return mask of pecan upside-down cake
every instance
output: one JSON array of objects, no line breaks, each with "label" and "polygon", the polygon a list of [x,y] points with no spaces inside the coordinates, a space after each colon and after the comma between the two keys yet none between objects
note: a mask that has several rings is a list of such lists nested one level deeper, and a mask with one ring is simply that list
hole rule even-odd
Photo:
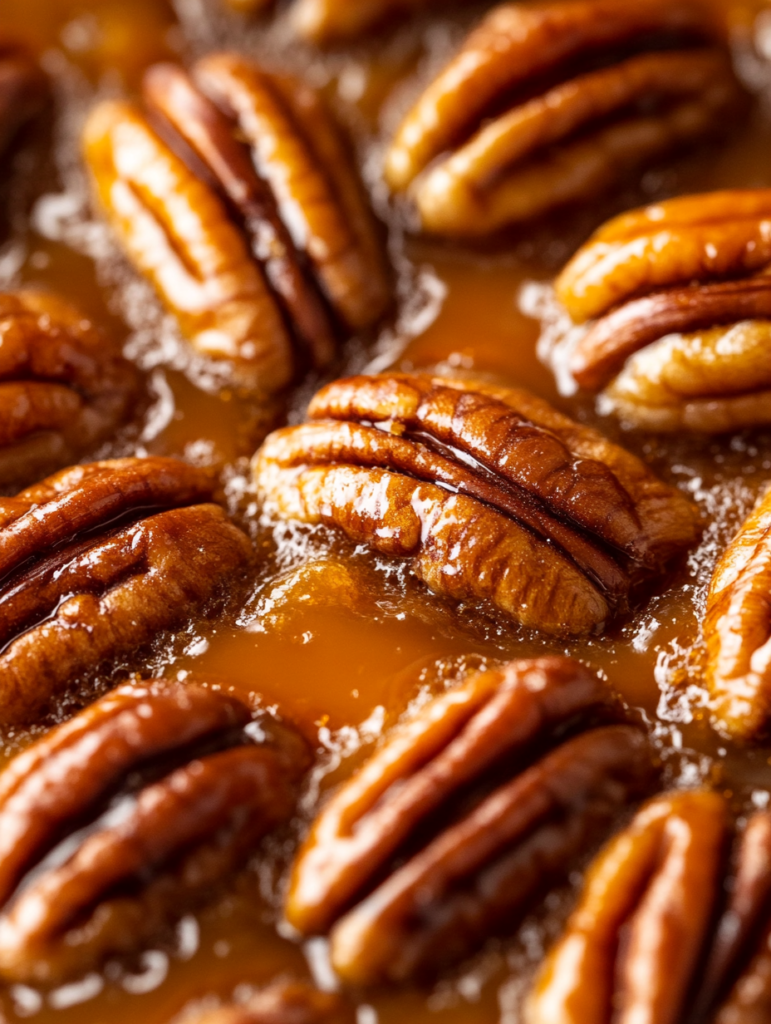
[{"label": "pecan upside-down cake", "polygon": [[0,1023],[53,1024],[771,1024],[771,19],[769,0],[1,0],[0,5]]}]

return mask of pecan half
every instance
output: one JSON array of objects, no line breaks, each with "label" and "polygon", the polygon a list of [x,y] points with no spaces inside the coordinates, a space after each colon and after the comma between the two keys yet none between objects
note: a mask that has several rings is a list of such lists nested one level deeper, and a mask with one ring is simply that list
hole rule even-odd
[{"label": "pecan half", "polygon": [[338,381],[319,391],[309,408],[310,423],[272,433],[255,459],[255,479],[269,510],[280,517],[335,524],[350,537],[388,555],[412,557],[412,570],[435,592],[458,600],[484,600],[526,625],[557,633],[582,633],[597,628],[616,610],[627,606],[631,583],[645,572],[659,568],[693,541],[696,531],[693,509],[684,498],[653,476],[641,462],[591,429],[579,426],[527,392],[415,375],[389,374]]},{"label": "pecan half", "polygon": [[299,736],[282,724],[272,731],[267,715],[261,723],[262,744],[254,745],[243,729],[253,716],[236,698],[198,685],[153,682],[121,687],[20,754],[0,776],[0,972],[8,980],[52,983],[90,968],[109,955],[128,952],[194,903],[241,862],[268,831],[291,815],[295,801],[294,782],[309,764],[308,748]]},{"label": "pecan half", "polygon": [[771,494],[769,492],[746,521],[717,564],[708,595],[704,629],[707,652],[706,677],[712,700],[712,709],[718,725],[731,736],[746,740],[756,740],[767,733],[771,719],[771,657],[769,653],[771,630],[771,608],[768,595],[771,576]]},{"label": "pecan half", "polygon": [[726,991],[742,969],[736,988],[741,988],[753,974],[753,953],[759,934],[768,928],[771,854],[771,818],[766,812],[752,817],[737,844],[733,867],[728,859],[732,826],[724,799],[713,792],[699,791],[663,795],[642,808],[630,826],[610,842],[589,870],[580,900],[561,938],[546,959],[525,1007],[525,1024],[643,1024],[677,1024],[724,1020]]},{"label": "pecan half", "polygon": [[350,39],[366,32],[387,18],[412,11],[423,9],[431,4],[438,5],[436,0],[297,0],[291,10],[292,25],[300,35],[321,46]]},{"label": "pecan half", "polygon": [[615,711],[611,694],[598,678],[567,658],[522,661],[473,676],[458,688],[436,698],[397,731],[332,798],[316,820],[295,862],[286,908],[287,919],[303,933],[331,931],[332,965],[348,983],[402,982],[462,956],[505,922],[508,927],[548,882],[558,879],[620,806],[641,793],[655,777],[647,741],[637,728],[627,725],[596,725]]},{"label": "pecan half", "polygon": [[78,458],[93,444],[111,434],[128,414],[137,397],[138,376],[130,363],[121,358],[102,333],[75,308],[54,295],[30,291],[0,294],[0,486],[21,485]]},{"label": "pecan half", "polygon": [[85,131],[85,149],[100,199],[132,261],[151,281],[198,354],[231,362],[237,381],[254,390],[271,394],[286,386],[301,367],[327,367],[334,354],[336,334],[364,329],[380,317],[389,300],[387,278],[374,226],[358,180],[337,129],[318,94],[295,79],[268,74],[236,54],[215,54],[196,63],[189,74],[172,65],[158,65],[147,73],[144,92],[147,111],[128,103],[104,103],[93,112]]},{"label": "pecan half", "polygon": [[12,43],[0,38],[0,154],[4,151],[18,130],[26,122],[41,110],[47,97],[47,81],[43,73],[29,56]]},{"label": "pecan half", "polygon": [[601,228],[565,269],[556,284],[557,295],[576,323],[593,320],[571,354],[570,369],[579,386],[602,394],[603,408],[614,411],[631,424],[659,430],[691,429],[718,432],[770,422],[771,372],[771,278],[765,273],[771,260],[771,190],[750,190],[684,197],[620,216]]},{"label": "pecan half", "polygon": [[682,146],[691,145],[719,127],[740,102],[741,90],[733,74],[719,25],[704,4],[687,0],[634,0],[620,4],[612,0],[588,0],[579,4],[557,0],[547,3],[508,3],[497,6],[471,34],[457,56],[428,88],[401,125],[386,157],[386,177],[392,189],[412,195],[423,230],[446,235],[481,235],[541,214],[552,208],[596,195],[628,173]]},{"label": "pecan half", "polygon": [[6,724],[27,721],[81,674],[91,672],[108,662],[136,660],[137,652],[163,631],[178,628],[206,607],[248,563],[252,554],[251,543],[218,505],[208,504],[215,485],[209,474],[173,459],[152,458],[109,461],[70,468],[0,503],[0,721]]},{"label": "pecan half", "polygon": [[356,1017],[353,1007],[339,995],[319,991],[304,983],[292,982],[279,982],[258,993],[242,1005],[225,1007],[198,1015],[184,1015],[179,1024],[354,1024]]}]

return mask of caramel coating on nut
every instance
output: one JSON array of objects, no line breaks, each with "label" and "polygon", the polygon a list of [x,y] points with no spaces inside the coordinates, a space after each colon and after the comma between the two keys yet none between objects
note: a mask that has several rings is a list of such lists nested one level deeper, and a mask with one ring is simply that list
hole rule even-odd
[{"label": "caramel coating on nut", "polygon": [[322,390],[309,406],[310,424],[273,433],[255,459],[255,477],[269,508],[282,517],[338,525],[351,538],[391,555],[412,557],[413,571],[437,593],[457,599],[486,600],[524,624],[552,632],[587,632],[627,602],[631,575],[664,562],[695,537],[695,523],[690,505],[655,478],[636,460],[592,431],[578,426],[525,392],[465,385],[436,378],[391,374],[339,381]]},{"label": "caramel coating on nut", "polygon": [[116,658],[132,658],[160,632],[177,627],[206,606],[250,562],[252,544],[217,505],[195,503],[210,497],[213,485],[207,474],[169,458],[115,460],[66,470],[13,498],[0,501],[0,571],[5,576],[0,593],[0,632],[4,646],[0,659],[0,718],[5,724],[28,721],[81,674],[90,673]]},{"label": "caramel coating on nut", "polygon": [[138,376],[131,365],[118,354],[108,341],[73,305],[53,295],[32,291],[0,294],[0,485],[25,484],[41,472],[50,471],[74,460],[92,445],[112,433],[128,415],[137,397]]},{"label": "caramel coating on nut", "polygon": [[316,44],[323,45],[347,40],[364,33],[389,16],[424,8],[432,0],[297,0],[291,10],[291,18],[294,29],[300,35]]},{"label": "caramel coating on nut", "polygon": [[47,81],[43,73],[33,60],[19,48],[0,39],[0,154],[4,151],[19,128],[42,109],[48,94]]},{"label": "caramel coating on nut", "polygon": [[771,715],[771,659],[769,655],[769,635],[771,631],[771,609],[768,595],[771,576],[771,493],[761,500],[729,546],[716,566],[708,596],[703,632],[707,647],[706,678],[710,693],[713,715],[720,728],[735,738],[747,741],[759,739],[767,732]]},{"label": "caramel coating on nut", "polygon": [[225,1007],[198,1015],[184,1015],[178,1024],[354,1024],[356,1017],[353,1007],[342,997],[335,993],[321,992],[307,984],[298,982],[278,982],[257,993],[243,1005]]}]

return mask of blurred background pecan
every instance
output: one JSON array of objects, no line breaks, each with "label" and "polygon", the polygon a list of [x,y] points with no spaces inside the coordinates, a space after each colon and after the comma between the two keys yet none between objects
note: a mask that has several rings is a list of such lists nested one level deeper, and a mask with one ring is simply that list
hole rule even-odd
[{"label": "blurred background pecan", "polygon": [[132,951],[210,893],[211,888],[238,868],[267,832],[290,817],[294,808],[296,783],[309,764],[309,749],[297,732],[265,715],[259,720],[259,745],[243,730],[252,717],[247,707],[235,698],[199,685],[157,681],[123,687],[109,694],[19,755],[0,776],[0,973],[5,979],[50,984],[90,969],[106,957]]},{"label": "blurred background pecan", "polygon": [[47,80],[32,58],[10,40],[4,39],[0,35],[0,153],[1,155],[21,126],[41,110],[47,97]]},{"label": "blurred background pecan", "polygon": [[563,934],[545,961],[525,1009],[525,1024],[734,1024],[767,1021],[771,1005],[769,930],[771,923],[771,816],[766,811],[753,815],[731,848],[732,824],[723,796],[705,790],[667,794],[647,803],[626,830],[612,840],[590,868],[579,902]]},{"label": "blurred background pecan", "polygon": [[340,995],[317,990],[306,983],[296,982],[277,982],[253,996],[245,1003],[182,1016],[174,1024],[355,1024],[357,1018],[353,1007]]},{"label": "blurred background pecan", "polygon": [[612,411],[631,425],[662,431],[689,430],[718,432],[771,423],[771,275],[771,189],[757,189],[681,197],[622,215],[602,227],[565,268],[556,284],[557,296],[575,323],[589,325],[571,353],[570,369],[577,383],[588,391],[601,392],[602,411]]},{"label": "blurred background pecan", "polygon": [[441,0],[297,0],[291,10],[292,23],[298,33],[308,40],[321,45],[344,41],[362,34],[387,18],[426,8],[432,4],[441,8]]},{"label": "blurred background pecan", "polygon": [[216,54],[197,62],[189,74],[174,65],[157,65],[145,75],[145,109],[127,102],[107,102],[94,109],[85,131],[84,147],[99,198],[131,260],[150,280],[198,354],[228,365],[236,383],[251,391],[270,395],[290,384],[300,369],[327,367],[334,357],[336,337],[370,327],[383,313],[389,301],[387,274],[373,220],[355,169],[338,130],[319,94],[298,80],[268,73],[236,54]]},{"label": "blurred background pecan", "polygon": [[694,510],[684,497],[655,477],[639,460],[589,428],[580,426],[527,392],[417,375],[386,374],[340,380],[319,391],[309,407],[310,423],[273,432],[255,458],[255,480],[269,512],[282,518],[338,526],[350,538],[391,556],[411,557],[412,571],[436,593],[453,599],[485,601],[527,626],[559,634],[579,634],[598,629],[614,612],[628,608],[630,589],[641,577],[659,570],[698,535]]},{"label": "blurred background pecan", "polygon": [[78,677],[117,661],[135,663],[139,653],[163,631],[181,627],[207,608],[249,563],[253,545],[219,506],[209,503],[215,486],[210,474],[173,459],[158,457],[101,462],[67,469],[9,499],[0,500],[0,724],[28,721]]},{"label": "blurred background pecan", "polygon": [[595,196],[632,171],[721,129],[742,101],[742,91],[734,75],[715,7],[695,0],[590,0],[558,3],[506,3],[495,8],[472,33],[460,51],[409,112],[392,143],[386,159],[386,179],[395,193],[408,192],[416,207],[422,230],[454,236],[484,235],[562,205]]},{"label": "blurred background pecan", "polygon": [[0,487],[25,485],[45,473],[73,462],[95,443],[108,437],[129,416],[138,397],[138,376],[132,366],[118,354],[107,338],[75,308],[55,295],[26,291],[0,294]]},{"label": "blurred background pecan", "polygon": [[287,920],[304,934],[330,931],[332,964],[348,983],[403,982],[457,960],[502,926],[509,929],[549,884],[559,880],[621,807],[641,795],[656,777],[647,740],[641,730],[628,724],[600,725],[619,716],[609,689],[593,674],[568,658],[522,661],[471,676],[464,684],[435,699],[399,728],[322,809],[295,861],[286,907]]}]

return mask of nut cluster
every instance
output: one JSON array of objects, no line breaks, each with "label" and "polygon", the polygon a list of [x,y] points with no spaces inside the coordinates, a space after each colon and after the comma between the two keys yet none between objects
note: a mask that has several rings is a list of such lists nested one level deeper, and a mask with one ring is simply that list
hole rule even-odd
[{"label": "nut cluster", "polygon": [[571,354],[571,370],[579,386],[601,394],[602,405],[633,425],[660,431],[690,430],[720,432],[771,422],[771,281],[771,189],[758,189],[682,197],[625,214],[603,226],[564,269],[555,286],[558,298],[575,323],[588,325]]},{"label": "nut cluster", "polygon": [[307,746],[298,734],[264,716],[259,725],[264,741],[256,745],[243,730],[252,717],[246,705],[216,689],[160,681],[118,688],[20,754],[0,775],[0,974],[6,980],[50,984],[92,968],[111,955],[132,951],[197,902],[241,864],[267,832],[290,817],[295,803],[295,784],[309,763]]},{"label": "nut cluster", "polygon": [[522,661],[472,676],[464,684],[436,698],[391,735],[364,766],[332,796],[313,825],[295,863],[285,910],[288,921],[304,934],[330,932],[331,962],[347,983],[368,984],[411,980],[462,957],[502,925],[509,929],[547,885],[559,879],[623,805],[642,794],[655,778],[648,741],[635,725],[597,723],[619,717],[611,695],[598,678],[567,658]]},{"label": "nut cluster", "polygon": [[318,94],[298,80],[270,74],[235,54],[213,54],[194,65],[189,74],[172,64],[150,68],[144,82],[145,109],[128,102],[106,102],[94,110],[85,129],[85,152],[99,199],[131,261],[152,283],[198,355],[218,363],[236,384],[257,395],[271,396],[291,383],[300,368],[329,366],[339,334],[358,331],[376,322],[389,302],[389,289],[375,228],[354,169],[337,128]]},{"label": "nut cluster", "polygon": [[694,0],[588,0],[578,3],[556,0],[546,3],[505,3],[495,8],[471,34],[455,58],[422,95],[397,132],[387,156],[386,177],[395,193],[410,193],[423,231],[452,236],[484,235],[563,205],[594,197],[628,174],[680,147],[688,147],[720,127],[741,101],[741,90],[733,73],[720,28],[708,5]]},{"label": "nut cluster", "polygon": [[164,631],[182,627],[220,596],[224,586],[243,571],[252,557],[252,544],[218,505],[209,503],[215,486],[210,474],[173,459],[147,458],[100,462],[67,469],[0,503],[0,722],[27,723],[80,675],[121,664],[136,664],[137,655]]},{"label": "nut cluster", "polygon": [[254,460],[256,482],[269,511],[282,518],[335,525],[353,540],[392,556],[410,557],[413,572],[436,593],[460,601],[484,601],[526,626],[553,633],[580,634],[599,629],[615,612],[628,608],[631,588],[640,577],[657,571],[694,541],[697,531],[694,511],[686,499],[655,477],[640,461],[590,428],[579,426],[527,392],[416,375],[388,374],[337,381],[321,390],[310,404],[308,424],[274,432]]}]

